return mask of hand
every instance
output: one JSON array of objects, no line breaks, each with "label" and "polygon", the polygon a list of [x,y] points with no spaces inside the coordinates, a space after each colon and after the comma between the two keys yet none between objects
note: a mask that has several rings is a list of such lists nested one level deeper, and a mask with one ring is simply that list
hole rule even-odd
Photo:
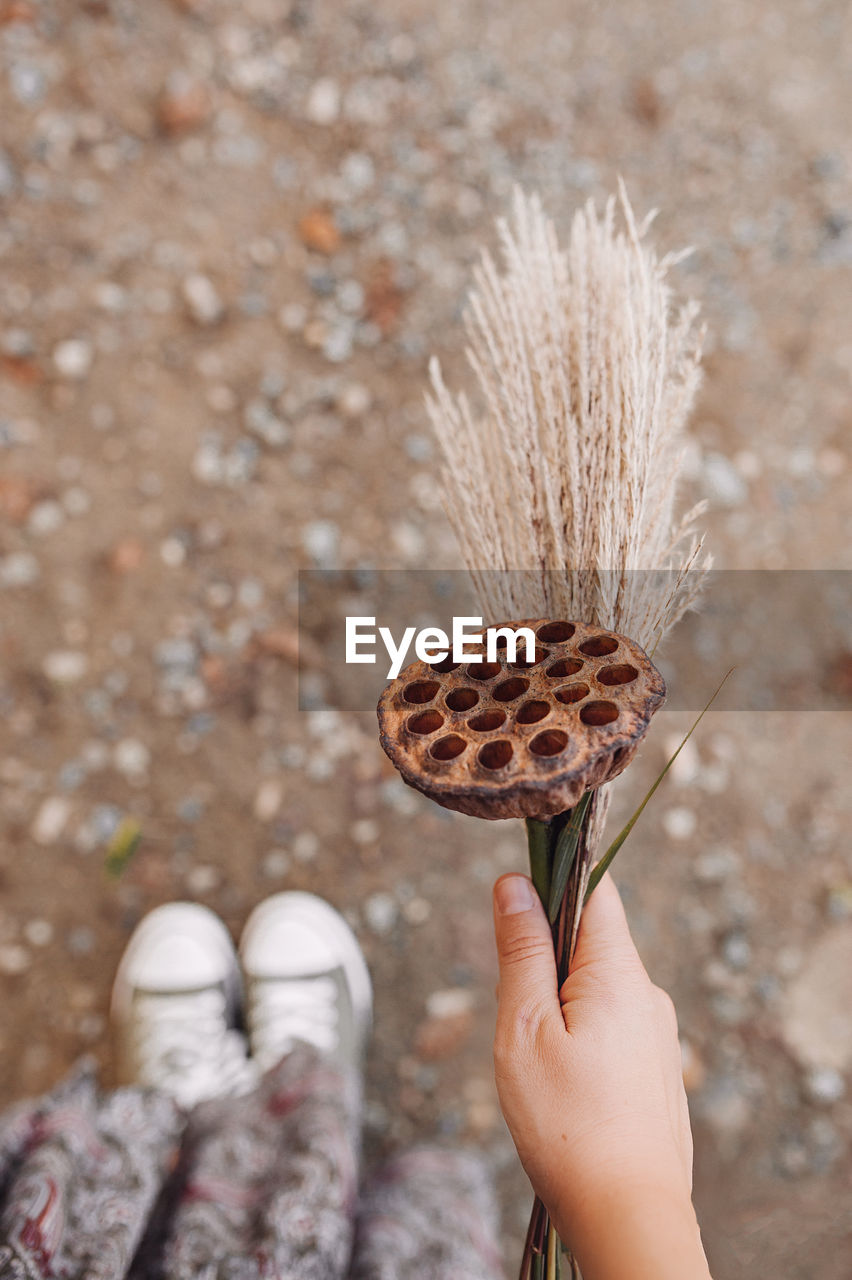
[{"label": "hand", "polygon": [[525,1169],[562,1238],[574,1251],[586,1280],[614,1280],[673,1277],[682,1280],[709,1276],[691,1203],[692,1145],[674,1008],[668,995],[651,983],[633,944],[617,889],[607,874],[584,909],[571,973],[559,992],[550,928],[536,892],[526,876],[503,876],[495,886],[495,927],[500,968],[499,1006],[494,1050],[497,1087],[503,1113]]}]

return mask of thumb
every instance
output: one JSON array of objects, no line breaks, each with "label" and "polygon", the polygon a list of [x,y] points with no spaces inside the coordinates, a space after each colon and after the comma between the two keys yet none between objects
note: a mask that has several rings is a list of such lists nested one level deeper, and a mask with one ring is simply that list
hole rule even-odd
[{"label": "thumb", "polygon": [[534,1038],[543,1023],[554,1015],[562,1025],[557,986],[557,972],[551,930],[537,892],[529,878],[518,874],[501,876],[494,886],[494,918],[500,977],[497,1035],[505,1044]]}]

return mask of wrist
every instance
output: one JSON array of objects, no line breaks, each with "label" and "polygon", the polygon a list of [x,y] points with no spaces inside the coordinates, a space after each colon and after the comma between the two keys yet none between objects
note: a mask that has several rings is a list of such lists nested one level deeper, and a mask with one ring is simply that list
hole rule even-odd
[{"label": "wrist", "polygon": [[650,1174],[640,1179],[611,1180],[603,1186],[589,1188],[566,1208],[555,1203],[551,1216],[562,1241],[576,1256],[585,1280],[622,1280],[626,1274],[633,1280],[711,1280],[690,1195],[684,1181]]}]

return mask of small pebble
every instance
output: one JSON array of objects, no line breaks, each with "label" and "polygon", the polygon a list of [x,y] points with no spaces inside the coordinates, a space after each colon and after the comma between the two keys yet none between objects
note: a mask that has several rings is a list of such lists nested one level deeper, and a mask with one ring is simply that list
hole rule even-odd
[{"label": "small pebble", "polygon": [[207,120],[210,109],[210,99],[205,85],[183,71],[176,71],[169,76],[157,105],[157,121],[161,130],[169,136],[178,136],[197,128]]},{"label": "small pebble", "polygon": [[316,754],[309,758],[306,765],[306,773],[309,779],[319,783],[327,782],[335,775],[335,766],[333,760],[323,754]]},{"label": "small pebble", "polygon": [[303,330],[307,321],[307,309],[300,303],[291,303],[283,306],[278,313],[278,319],[281,326],[287,333],[298,333]]},{"label": "small pebble", "polygon": [[180,801],[177,806],[176,812],[181,821],[191,824],[198,822],[204,814],[204,802],[201,798],[193,796],[187,796]]},{"label": "small pebble", "polygon": [[254,578],[243,578],[238,585],[236,595],[237,601],[240,607],[249,610],[256,610],[262,605],[264,598],[264,587],[262,582]]},{"label": "small pebble", "polygon": [[41,804],[33,824],[31,834],[36,843],[47,846],[56,842],[64,830],[71,811],[71,803],[63,796],[52,796],[46,798]]},{"label": "small pebble", "polygon": [[292,845],[292,852],[297,861],[304,863],[314,861],[319,851],[320,844],[318,836],[314,833],[309,831],[299,833],[294,839]]},{"label": "small pebble", "polygon": [[379,824],[371,819],[360,819],[354,823],[350,829],[350,834],[352,839],[356,844],[363,845],[375,844],[378,840],[380,835],[380,831]]},{"label": "small pebble", "polygon": [[405,784],[401,778],[389,778],[382,782],[380,789],[383,803],[393,811],[401,816],[410,817],[417,813],[420,806],[420,801],[416,792]]},{"label": "small pebble", "polygon": [[87,770],[91,772],[97,772],[106,768],[109,761],[109,749],[105,743],[97,739],[90,739],[84,743],[80,753],[83,762]]},{"label": "small pebble", "polygon": [[35,556],[28,552],[14,552],[4,557],[0,557],[0,587],[9,588],[19,588],[33,585],[39,579],[40,573],[39,564]]},{"label": "small pebble", "polygon": [[721,1076],[712,1080],[700,1092],[694,1103],[697,1112],[715,1129],[724,1135],[735,1135],[740,1133],[748,1124],[752,1112],[748,1101],[737,1081],[727,1076]]},{"label": "small pebble", "polygon": [[222,320],[225,310],[224,305],[213,283],[207,276],[200,274],[191,274],[184,279],[181,286],[181,292],[191,318],[198,326],[207,327],[215,325]]},{"label": "small pebble", "polygon": [[276,879],[284,877],[290,871],[291,860],[285,849],[272,849],[264,856],[261,863],[262,872],[267,878]]},{"label": "small pebble", "polygon": [[117,743],[113,753],[113,760],[116,769],[128,778],[135,779],[143,777],[148,770],[151,758],[150,751],[144,743],[134,738],[125,738]]},{"label": "small pebble", "polygon": [[339,545],[340,535],[338,526],[330,520],[315,520],[306,525],[302,531],[302,544],[305,551],[318,568],[328,569],[337,567],[339,560]]},{"label": "small pebble", "polygon": [[337,400],[337,407],[339,411],[345,418],[352,419],[360,418],[371,406],[371,396],[369,390],[361,384],[351,383],[345,386],[340,393]]},{"label": "small pebble", "polygon": [[402,914],[406,922],[413,926],[419,926],[425,924],[430,918],[432,911],[431,904],[427,899],[420,897],[414,897],[402,906]]},{"label": "small pebble", "polygon": [[281,448],[289,443],[291,435],[290,428],[274,413],[264,399],[251,400],[246,407],[244,417],[246,429],[259,438],[269,447],[275,449]]},{"label": "small pebble", "polygon": [[418,463],[424,463],[430,461],[434,453],[434,446],[429,438],[419,433],[410,433],[405,437],[404,442],[405,451],[411,460]]},{"label": "small pebble", "polygon": [[177,568],[185,563],[187,556],[187,549],[183,540],[177,537],[168,537],[160,545],[160,558],[165,566],[171,568]]},{"label": "small pebble", "polygon": [[429,1017],[441,1019],[455,1017],[467,1013],[474,1008],[474,993],[468,988],[451,988],[433,992],[427,997],[426,1010]]},{"label": "small pebble", "polygon": [[805,1090],[808,1097],[813,1102],[823,1104],[830,1104],[839,1101],[845,1096],[846,1088],[844,1079],[841,1073],[834,1068],[825,1067],[814,1069],[807,1073],[805,1080]]},{"label": "small pebble", "polygon": [[19,976],[29,969],[31,961],[30,953],[23,947],[15,944],[0,945],[0,973],[9,976]]},{"label": "small pebble", "polygon": [[191,640],[180,637],[174,637],[160,642],[157,646],[155,652],[155,660],[158,666],[166,668],[175,668],[194,669],[198,658],[198,652],[196,646]]},{"label": "small pebble", "polygon": [[751,947],[747,939],[743,934],[735,932],[728,935],[724,940],[722,946],[722,956],[728,967],[737,971],[745,970],[749,965],[751,958]]},{"label": "small pebble", "polygon": [[344,180],[349,187],[358,192],[366,191],[374,184],[376,176],[374,162],[369,154],[362,152],[349,152],[344,159],[341,168],[341,173]]},{"label": "small pebble", "polygon": [[363,312],[366,298],[366,294],[364,288],[358,280],[348,280],[342,282],[336,290],[336,300],[340,310],[349,315],[358,316]]},{"label": "small pebble", "polygon": [[705,884],[715,884],[720,883],[736,873],[740,864],[738,856],[731,849],[720,848],[706,851],[698,856],[693,864],[693,873],[699,882]]},{"label": "small pebble", "polygon": [[62,495],[62,505],[66,513],[73,517],[83,517],[90,511],[92,503],[91,495],[84,489],[79,486],[71,486]]},{"label": "small pebble", "polygon": [[393,928],[398,918],[398,907],[396,901],[390,894],[381,892],[369,896],[364,903],[364,914],[368,925],[372,932],[379,936],[386,936]]},{"label": "small pebble", "polygon": [[121,314],[127,310],[129,303],[129,296],[127,290],[113,281],[102,281],[95,285],[92,296],[95,303],[100,309],[112,314]]},{"label": "small pebble", "polygon": [[38,918],[27,922],[22,930],[29,945],[41,948],[49,945],[54,937],[54,929],[52,924],[44,919]]},{"label": "small pebble", "polygon": [[25,360],[34,356],[36,352],[35,344],[31,333],[27,330],[17,327],[5,329],[0,336],[0,353],[12,360]]},{"label": "small pebble", "polygon": [[87,955],[92,953],[96,944],[95,932],[87,926],[79,926],[71,929],[67,937],[67,945],[70,952],[77,955]]},{"label": "small pebble", "polygon": [[222,881],[221,873],[216,867],[205,864],[200,864],[191,868],[186,875],[186,886],[193,895],[202,895],[210,893],[218,887]]},{"label": "small pebble", "polygon": [[61,376],[69,380],[84,380],[89,373],[94,359],[94,348],[89,340],[81,338],[63,340],[53,349],[53,359],[55,367]]},{"label": "small pebble", "polygon": [[88,659],[84,653],[74,650],[56,650],[47,654],[43,661],[42,668],[47,678],[59,684],[69,684],[77,682],[84,677],[88,669]]},{"label": "small pebble", "polygon": [[336,81],[329,77],[323,77],[312,85],[308,95],[305,112],[307,119],[317,125],[328,126],[336,121],[340,113],[341,97],[339,86]]},{"label": "small pebble", "polygon": [[253,808],[254,814],[258,821],[265,822],[273,821],[279,811],[283,800],[284,786],[278,778],[268,778],[261,783],[255,796]]},{"label": "small pebble", "polygon": [[697,828],[697,818],[693,810],[682,806],[678,806],[667,810],[662,816],[662,824],[665,834],[674,840],[687,840],[694,834]]},{"label": "small pebble", "polygon": [[748,486],[742,475],[728,458],[719,453],[708,453],[702,462],[702,478],[705,491],[712,504],[729,508],[741,506],[748,498]]},{"label": "small pebble", "polygon": [[341,235],[333,217],[325,209],[317,208],[304,215],[299,223],[299,233],[304,246],[317,253],[328,256],[336,253],[341,246]]}]

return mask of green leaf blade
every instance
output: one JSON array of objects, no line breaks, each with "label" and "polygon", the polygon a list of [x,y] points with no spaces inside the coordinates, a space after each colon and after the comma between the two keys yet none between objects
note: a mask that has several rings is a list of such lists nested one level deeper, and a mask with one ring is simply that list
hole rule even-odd
[{"label": "green leaf blade", "polygon": [[530,870],[530,876],[543,904],[546,909],[549,898],[551,881],[551,830],[549,824],[529,817],[526,821]]},{"label": "green leaf blade", "polygon": [[580,837],[591,800],[592,792],[586,792],[572,811],[570,820],[559,835],[554,853],[549,896],[546,904],[550,923],[554,923],[559,913],[561,902],[567,887],[569,877],[577,852]]}]

